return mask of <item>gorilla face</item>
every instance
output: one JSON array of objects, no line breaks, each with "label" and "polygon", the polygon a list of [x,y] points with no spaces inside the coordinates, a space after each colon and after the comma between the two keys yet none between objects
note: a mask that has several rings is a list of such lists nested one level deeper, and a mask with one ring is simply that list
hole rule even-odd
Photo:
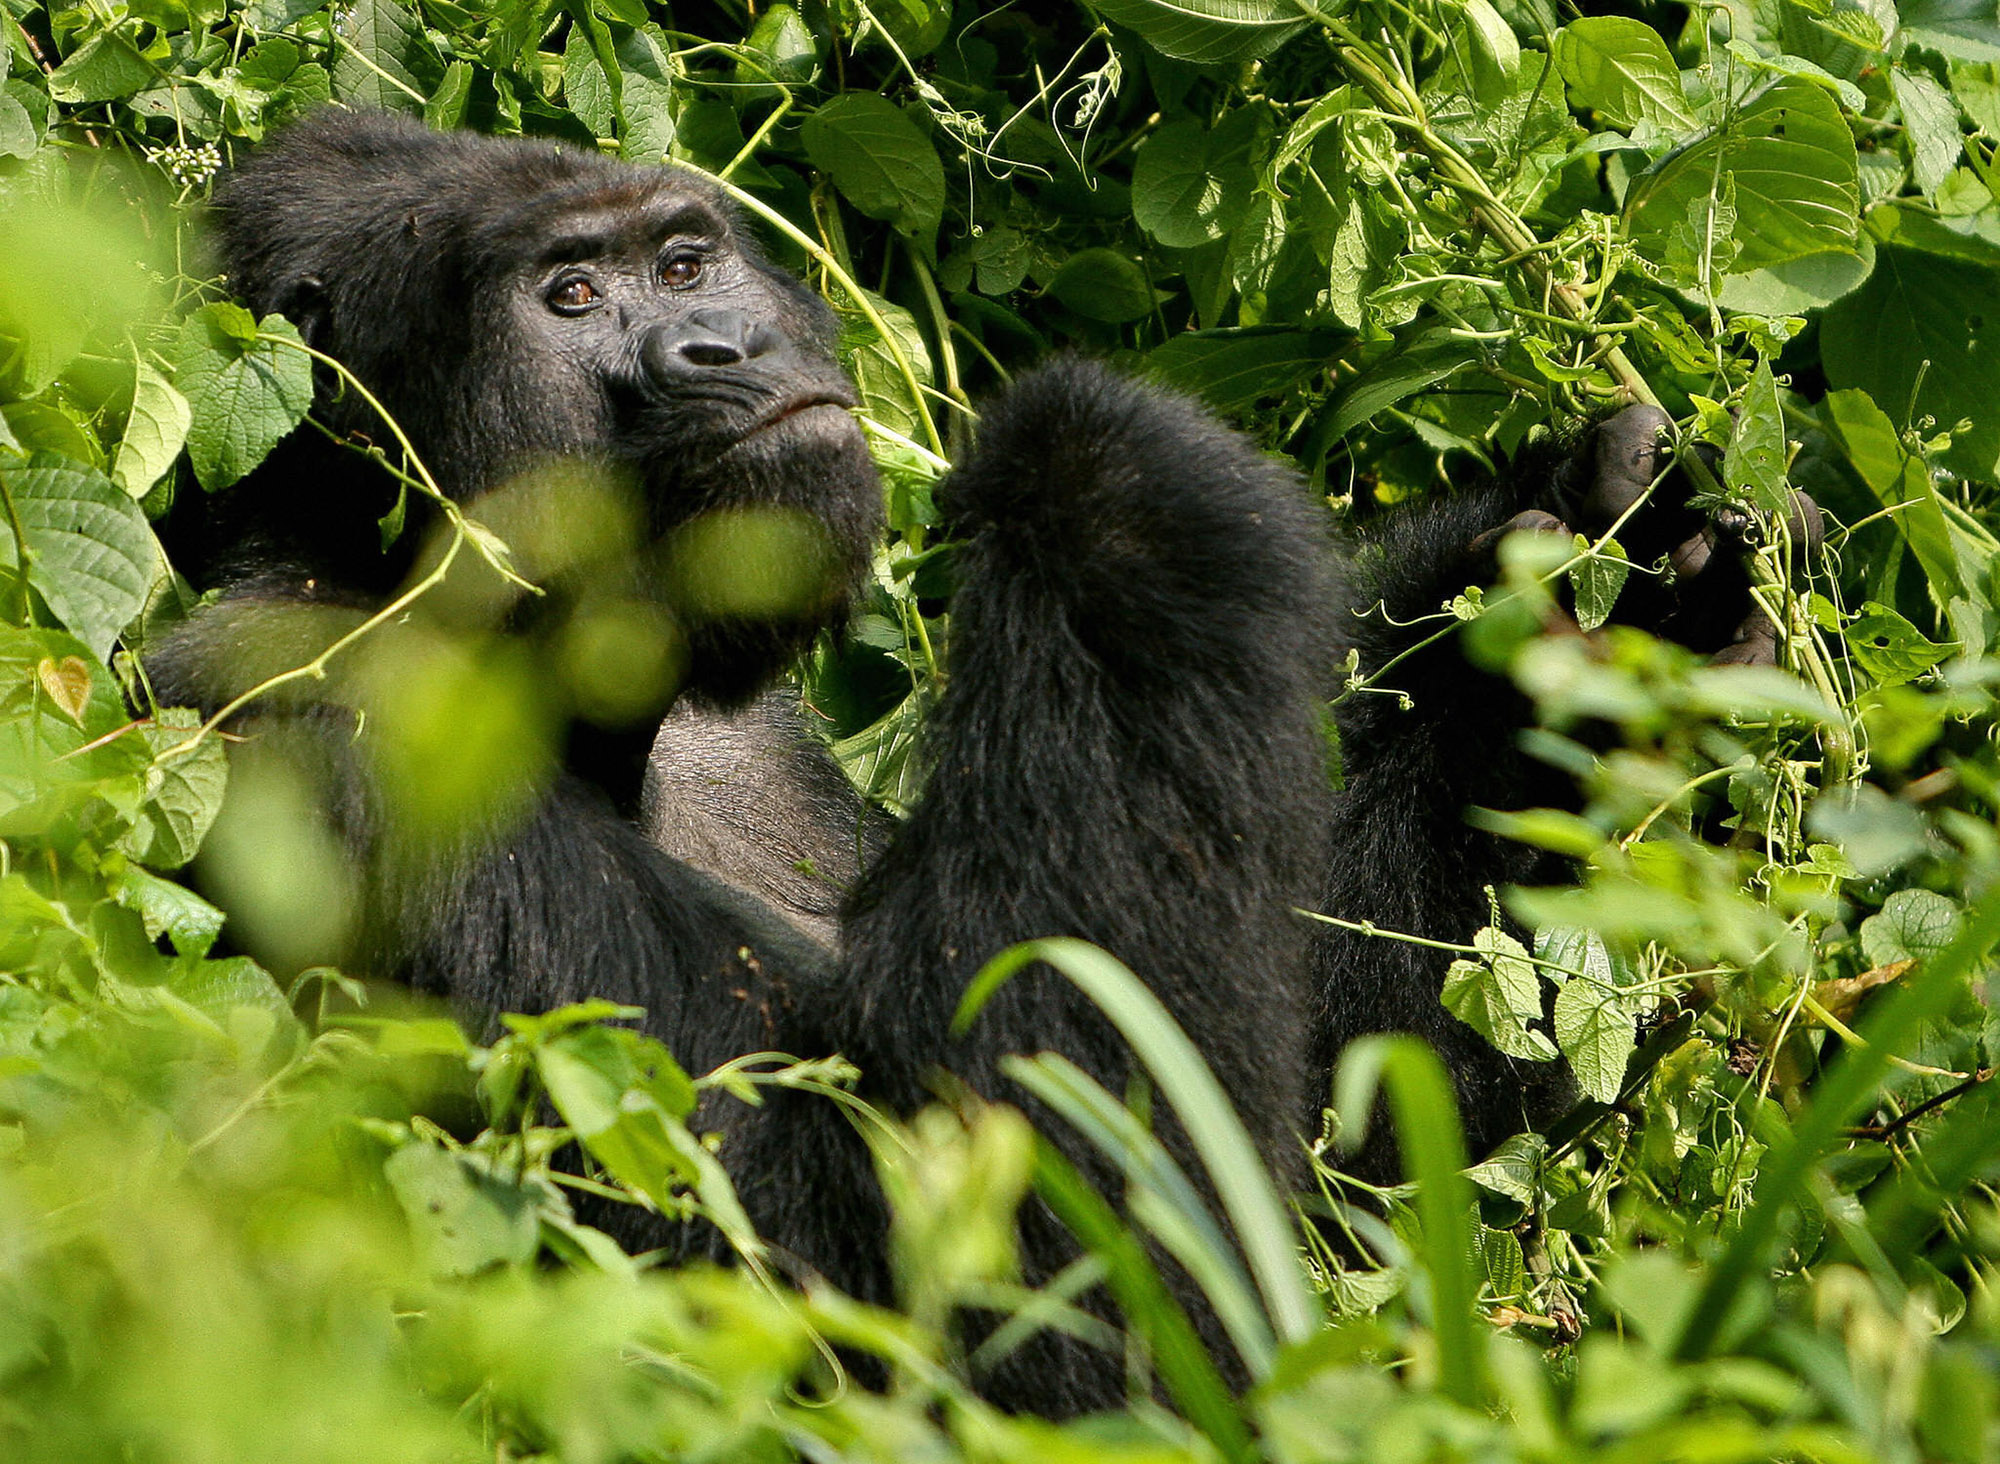
[{"label": "gorilla face", "polygon": [[[734,209],[706,182],[669,169],[628,167],[584,151],[433,133],[401,118],[329,111],[296,126],[254,155],[223,189],[216,205],[231,282],[259,314],[277,309],[369,386],[402,424],[445,492],[464,501],[556,460],[600,465],[639,483],[659,560],[652,579],[690,638],[693,687],[725,701],[748,694],[794,649],[837,616],[866,565],[880,522],[880,493],[862,434],[848,411],[858,398],[833,355],[834,319],[822,301],[764,259]],[[736,515],[748,526],[741,535],[702,533],[710,561],[696,577],[676,573],[675,539],[699,520]],[[314,412],[337,432],[381,433],[367,409],[324,380]],[[743,578],[787,572],[767,561],[775,543],[794,560],[795,594],[731,593],[732,555],[744,555]]]}]

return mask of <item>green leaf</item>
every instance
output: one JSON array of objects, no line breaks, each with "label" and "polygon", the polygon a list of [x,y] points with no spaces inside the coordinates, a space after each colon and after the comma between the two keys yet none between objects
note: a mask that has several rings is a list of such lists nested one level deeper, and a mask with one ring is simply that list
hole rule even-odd
[{"label": "green leaf", "polygon": [[1534,1201],[1542,1166],[1548,1152],[1548,1140],[1540,1134],[1528,1133],[1513,1136],[1504,1142],[1484,1160],[1465,1170],[1466,1177],[1494,1194],[1526,1204]]},{"label": "green leaf", "polygon": [[1858,166],[1852,135],[1835,101],[1823,89],[1801,78],[1779,80],[1752,98],[1721,131],[1711,130],[1666,158],[1633,183],[1624,212],[1628,229],[1654,257],[1663,257],[1674,232],[1705,212],[1719,174],[1730,181],[1736,215],[1731,235],[1739,248],[1728,268],[1739,273],[1810,254],[1853,249],[1859,200]]},{"label": "green leaf", "polygon": [[384,1162],[383,1173],[406,1215],[430,1271],[441,1276],[470,1275],[500,1264],[524,1264],[534,1257],[540,1234],[539,1212],[526,1191],[492,1176],[469,1155],[457,1154],[428,1143],[414,1141],[397,1150]]},{"label": "green leaf", "polygon": [[1575,974],[1602,986],[1623,988],[1635,979],[1628,959],[1613,950],[1598,931],[1584,926],[1558,925],[1545,927],[1536,932],[1535,953],[1539,958],[1563,969],[1561,974],[1544,966],[1542,973],[1555,980],[1567,980],[1567,974]]},{"label": "green leaf", "polygon": [[801,132],[812,164],[830,177],[843,196],[865,215],[887,221],[909,237],[933,235],[942,218],[945,189],[942,165],[933,144],[899,108],[873,93],[853,92],[832,99],[807,119]]},{"label": "green leaf", "polygon": [[1888,897],[1880,911],[1861,922],[1860,935],[1864,956],[1871,966],[1880,967],[1906,960],[1927,960],[1955,941],[1964,926],[1961,907],[1945,896],[1923,888],[1899,890]]},{"label": "green leaf", "polygon": [[[0,458],[0,486],[5,488],[27,540],[31,582],[64,625],[101,660],[108,658],[113,642],[142,608],[147,592],[162,568],[156,540],[138,505],[101,473],[69,460],[38,452],[23,466],[11,466]],[[0,514],[0,546],[14,554],[12,529]]]},{"label": "green leaf", "polygon": [[1288,167],[1306,154],[1321,132],[1355,107],[1355,99],[1349,88],[1342,87],[1318,99],[1287,128],[1270,165],[1271,174],[1274,179]]},{"label": "green leaf", "polygon": [[1851,389],[1828,392],[1821,409],[1857,472],[1882,507],[1897,510],[1889,518],[1919,561],[1939,598],[1947,600],[1964,594],[1951,531],[1924,461],[1902,443],[1890,420],[1865,392]]},{"label": "green leaf", "polygon": [[675,107],[674,65],[669,56],[671,44],[657,25],[647,25],[618,41],[615,52],[618,76],[611,84],[611,94],[624,122],[620,135],[620,154],[627,160],[659,165],[671,155],[678,137]]},{"label": "green leaf", "polygon": [[1167,57],[1202,63],[1227,63],[1254,60],[1269,54],[1304,27],[1296,6],[1276,0],[1091,0],[1092,8],[1109,19],[1129,27]]},{"label": "green leaf", "polygon": [[1859,389],[1900,413],[1914,397],[1915,412],[1949,429],[1962,420],[1971,426],[1955,435],[1941,461],[1968,476],[1987,477],[2000,459],[2000,415],[1992,407],[2000,397],[2000,308],[1996,308],[1996,282],[2000,282],[2000,248],[1896,208],[1878,208],[1870,214],[1869,227],[1878,237],[1876,267],[1865,285],[1828,308],[1822,324],[1821,353],[1830,386]]},{"label": "green leaf", "polygon": [[1071,938],[1049,938],[1018,944],[989,961],[968,987],[950,1024],[954,1036],[964,1034],[990,996],[1021,969],[1041,960],[1063,974],[1102,1010],[1133,1050],[1171,1104],[1227,1212],[1280,1341],[1297,1342],[1312,1334],[1321,1323],[1295,1258],[1293,1232],[1255,1146],[1221,1086],[1199,1052],[1158,999],[1127,968],[1101,949]]},{"label": "green leaf", "polygon": [[123,35],[108,31],[93,38],[63,62],[49,77],[49,93],[56,101],[75,104],[92,104],[130,96],[154,82],[160,73]]},{"label": "green leaf", "polygon": [[843,312],[837,351],[860,391],[862,408],[870,418],[920,443],[927,438],[923,403],[912,395],[909,380],[898,357],[898,351],[909,364],[919,386],[929,386],[934,379],[928,347],[912,313],[884,298],[868,291],[869,300],[887,328],[895,349],[868,317],[858,312]]},{"label": "green leaf", "polygon": [[1896,100],[1905,124],[1905,140],[1909,143],[1913,178],[1925,196],[1933,195],[1959,162],[1963,147],[1958,112],[1950,94],[1928,76],[1896,66],[1890,72]]},{"label": "green leaf", "polygon": [[[264,1050],[276,1038],[291,1050],[304,1035],[287,999],[268,972],[247,957],[234,957],[217,960],[203,960],[181,969],[168,981],[171,991],[239,1038],[249,1037],[257,1050]],[[253,1015],[261,1020],[242,1023],[241,1015]]]},{"label": "green leaf", "polygon": [[186,742],[199,720],[184,712],[163,714],[156,724],[143,728],[143,736],[157,759],[147,771],[146,800],[122,846],[134,857],[155,868],[175,869],[192,859],[221,809],[227,778],[227,756],[218,738],[208,737],[193,750],[166,761],[158,755]]},{"label": "green leaf", "polygon": [[1593,982],[1578,980],[1565,983],[1555,998],[1553,1024],[1557,1042],[1585,1094],[1603,1103],[1616,1102],[1622,1088],[1627,1066],[1635,1045],[1635,1020],[1617,993]]},{"label": "green leaf", "polygon": [[1919,43],[1952,58],[1974,61],[2000,61],[2000,14],[1989,0],[1901,0],[1896,9],[1904,35]]},{"label": "green leaf", "polygon": [[1463,12],[1466,34],[1471,46],[1471,81],[1476,98],[1497,99],[1506,95],[1512,77],[1518,72],[1521,55],[1519,42],[1511,27],[1489,0],[1467,0]]},{"label": "green leaf", "polygon": [[591,38],[583,26],[573,26],[569,34],[563,55],[562,98],[569,111],[597,138],[616,138],[618,131],[618,107],[604,69],[594,51]]},{"label": "green leaf", "polygon": [[1487,926],[1475,935],[1474,945],[1480,953],[1480,960],[1456,959],[1449,966],[1440,999],[1445,1008],[1487,1038],[1497,1050],[1508,1056],[1544,1061],[1556,1057],[1557,1050],[1547,1037],[1527,1025],[1543,1016],[1540,984],[1528,952],[1512,936]]},{"label": "green leaf", "polygon": [[1329,367],[1336,352],[1354,340],[1347,332],[1281,328],[1253,328],[1182,333],[1146,355],[1146,367],[1174,386],[1204,399],[1215,410],[1226,413],[1245,409],[1266,398],[1281,396],[1299,382],[1312,378]]},{"label": "green leaf", "polygon": [[1568,572],[1573,594],[1575,618],[1580,629],[1587,632],[1598,628],[1607,622],[1630,571],[1628,555],[1615,539],[1608,539],[1593,553],[1592,541],[1584,534],[1574,536],[1574,546],[1578,554],[1585,556]]},{"label": "green leaf", "polygon": [[1474,364],[1463,345],[1442,332],[1427,332],[1404,343],[1345,382],[1334,395],[1315,435],[1330,442],[1339,440],[1380,412]]},{"label": "green leaf", "polygon": [[116,891],[121,903],[141,915],[150,938],[166,934],[181,955],[205,956],[224,926],[224,913],[186,887],[131,864],[117,876]]},{"label": "green leaf", "polygon": [[[748,89],[766,81],[798,86],[811,80],[820,65],[815,39],[795,7],[783,3],[769,6],[758,19],[744,43],[745,54],[739,56],[736,67],[737,86]],[[762,86],[761,94],[776,94],[776,87]],[[760,90],[747,90],[748,95],[758,95]]]},{"label": "green leaf", "polygon": [[111,470],[111,478],[134,499],[142,499],[171,468],[185,443],[191,422],[190,406],[184,397],[153,367],[142,360],[137,362],[133,401]]},{"label": "green leaf", "polygon": [[463,125],[467,106],[472,91],[473,73],[470,63],[455,60],[447,68],[437,88],[425,104],[423,112],[425,123],[435,130],[446,131],[455,130]]},{"label": "green leaf", "polygon": [[352,7],[335,14],[343,44],[336,49],[332,75],[334,94],[345,103],[375,110],[418,112],[437,89],[445,67],[425,33],[419,18],[392,0],[356,0]]},{"label": "green leaf", "polygon": [[33,120],[25,106],[9,91],[0,91],[0,157],[26,158],[32,155],[39,145],[39,138]]},{"label": "green leaf", "polygon": [[911,693],[875,723],[832,744],[830,750],[853,784],[870,798],[902,816],[915,806],[922,788],[923,763],[916,755],[920,728],[933,697],[922,690]]},{"label": "green leaf", "polygon": [[1240,223],[1256,186],[1251,154],[1259,139],[1260,109],[1245,108],[1233,113],[1212,132],[1190,118],[1160,127],[1139,149],[1132,172],[1132,213],[1137,222],[1162,244],[1173,248],[1194,248],[1223,237]]},{"label": "green leaf", "polygon": [[1880,686],[1894,686],[1903,684],[1947,659],[1956,647],[1930,641],[1908,620],[1891,607],[1869,600],[1843,631],[1850,654]]},{"label": "green leaf", "polygon": [[1092,247],[1070,255],[1050,282],[1049,290],[1063,305],[1088,318],[1115,324],[1129,323],[1152,313],[1156,297],[1141,266],[1130,257],[1108,248]]},{"label": "green leaf", "polygon": [[1488,1361],[1481,1324],[1475,1321],[1472,1235],[1473,1195],[1465,1174],[1467,1154],[1450,1081],[1435,1051],[1418,1037],[1377,1034],[1352,1042],[1341,1055],[1334,1079],[1335,1108],[1343,1119],[1343,1142],[1353,1147],[1365,1132],[1379,1086],[1386,1086],[1405,1171],[1417,1186],[1415,1206],[1422,1227],[1417,1252],[1431,1279],[1431,1313],[1440,1391],[1464,1407],[1478,1408],[1489,1390]]},{"label": "green leaf", "polygon": [[668,1211],[673,1207],[672,1185],[699,1183],[705,1175],[692,1150],[699,1147],[681,1125],[696,1103],[693,1085],[661,1044],[629,1028],[595,1025],[573,1028],[535,1047],[535,1064],[552,1103],[593,1156],[620,1181]]},{"label": "green leaf", "polygon": [[1723,462],[1722,473],[1726,486],[1764,513],[1782,517],[1791,511],[1791,497],[1785,469],[1788,458],[1782,410],[1768,361],[1760,358],[1747,386]]},{"label": "green leaf", "polygon": [[1865,231],[1857,237],[1858,253],[1831,251],[1798,257],[1766,268],[1726,275],[1721,282],[1720,301],[1727,310],[1771,317],[1807,314],[1849,294],[1867,280],[1875,265],[1875,246]]},{"label": "green leaf", "polygon": [[1655,30],[1641,21],[1621,16],[1593,16],[1574,20],[1555,37],[1555,59],[1575,105],[1600,113],[1611,125],[1628,131],[1643,119],[1672,134],[1695,127],[1697,121],[1687,102],[1676,64]]},{"label": "green leaf", "polygon": [[246,341],[247,312],[234,305],[216,303],[194,313],[184,325],[177,356],[177,382],[189,403],[188,453],[199,482],[211,492],[230,486],[251,471],[303,418],[313,402],[311,361],[302,351],[256,335],[299,341],[295,327],[275,314],[253,325]]}]

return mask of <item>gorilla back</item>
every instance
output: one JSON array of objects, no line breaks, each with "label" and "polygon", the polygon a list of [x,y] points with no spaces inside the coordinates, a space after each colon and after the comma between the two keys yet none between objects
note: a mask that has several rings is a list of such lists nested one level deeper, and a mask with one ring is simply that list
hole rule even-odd
[{"label": "gorilla back", "polygon": [[[837,621],[877,531],[877,494],[823,306],[763,260],[729,207],[698,180],[530,143],[439,136],[388,118],[328,113],[277,138],[239,170],[217,204],[231,284],[260,312],[278,310],[375,392],[452,498],[505,506],[509,482],[556,462],[591,464],[638,483],[646,546],[629,589],[670,616],[688,645],[682,700],[658,741],[648,840],[627,818],[661,707],[569,741],[565,764],[522,805],[440,841],[411,838],[404,790],[366,755],[376,731],[334,678],[312,696],[256,702],[238,721],[240,763],[280,756],[311,771],[366,908],[348,963],[490,1013],[602,996],[645,1008],[647,1025],[694,1071],[754,1049],[846,1054],[862,1068],[861,1096],[901,1114],[926,1102],[942,1069],[990,1097],[1021,1099],[999,1070],[1008,1053],[1054,1049],[1122,1092],[1131,1058],[1094,1006],[1051,972],[1027,972],[1001,992],[963,1040],[946,1036],[957,998],[983,962],[1017,940],[1062,934],[1098,942],[1138,971],[1197,1041],[1279,1175],[1297,1177],[1335,1038],[1381,1026],[1446,1033],[1435,970],[1378,940],[1311,954],[1300,905],[1360,916],[1419,892],[1456,921],[1509,866],[1492,839],[1463,829],[1459,806],[1505,797],[1518,762],[1491,686],[1460,670],[1431,676],[1415,713],[1393,728],[1352,721],[1342,852],[1335,846],[1322,724],[1345,620],[1327,515],[1291,472],[1186,400],[1071,361],[1026,376],[987,410],[977,449],[938,493],[949,531],[963,539],[945,690],[925,734],[930,774],[920,806],[872,854],[829,945],[769,905],[772,828],[799,827],[807,850],[856,837],[859,807],[772,704],[733,714],[806,637]],[[314,419],[209,516],[196,573],[223,592],[147,658],[161,700],[215,708],[299,654],[272,614],[329,605],[354,615],[379,606],[421,563],[410,548],[380,549],[373,519],[396,500],[395,480],[336,440],[381,431],[361,401],[323,374]],[[704,1114],[752,1218],[779,1254],[869,1300],[890,1298],[885,1213],[866,1148],[834,1104],[783,1090],[759,1109],[732,1103]],[[672,553],[687,525],[745,509],[809,518],[811,592],[771,604],[712,594],[737,568]],[[1432,608],[1466,582],[1469,540],[1520,506],[1498,490],[1387,543],[1353,593]],[[1061,1414],[1118,1400],[1123,1362],[1051,1331],[1017,1351],[980,1385],[1005,1405]],[[1075,1248],[1033,1201],[1021,1216],[1026,1279],[1046,1281]],[[1511,1133],[1502,1059],[1466,1047],[1462,1074],[1495,1108],[1486,1127]],[[557,594],[510,603],[500,624],[517,639],[541,633]],[[733,806],[727,783],[757,765],[781,769]],[[1052,1134],[1089,1175],[1113,1181],[1079,1140]],[[602,590],[588,565],[572,594]]]}]

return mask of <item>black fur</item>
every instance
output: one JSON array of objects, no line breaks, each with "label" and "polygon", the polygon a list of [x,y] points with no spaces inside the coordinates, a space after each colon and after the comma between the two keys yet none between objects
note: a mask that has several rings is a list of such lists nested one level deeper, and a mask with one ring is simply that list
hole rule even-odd
[{"label": "black fur", "polygon": [[[1441,651],[1410,662],[1411,713],[1364,696],[1342,717],[1349,790],[1330,794],[1322,719],[1346,642],[1379,665],[1403,634],[1342,608],[1384,598],[1396,619],[1431,611],[1475,573],[1465,546],[1520,505],[1496,489],[1399,522],[1343,569],[1324,514],[1292,472],[1182,398],[1073,360],[1039,370],[988,407],[977,450],[939,494],[963,549],[946,688],[928,730],[929,783],[914,816],[891,831],[870,820],[778,704],[728,710],[777,673],[789,648],[840,613],[838,595],[781,625],[703,625],[664,564],[648,589],[694,627],[690,689],[657,741],[645,836],[629,822],[638,731],[610,729],[611,751],[585,740],[523,820],[411,856],[385,791],[362,771],[338,690],[243,718],[251,757],[277,750],[313,763],[369,899],[368,941],[349,960],[478,1010],[537,1009],[594,994],[632,1003],[692,1070],[761,1047],[855,1059],[866,1098],[901,1113],[927,1102],[938,1068],[995,1097],[1019,1099],[997,1070],[1006,1053],[1057,1049],[1121,1092],[1130,1057],[1092,1005],[1048,971],[1019,977],[958,1043],[946,1024],[968,980],[992,954],[1027,937],[1070,934],[1101,943],[1140,973],[1200,1044],[1276,1171],[1297,1178],[1335,1049],[1358,1031],[1418,1030],[1446,1047],[1482,1137],[1510,1132],[1531,1109],[1506,1064],[1437,1006],[1441,959],[1414,946],[1317,935],[1297,905],[1461,941],[1487,919],[1483,885],[1534,874],[1527,856],[1464,826],[1463,808],[1533,793],[1513,740],[1513,694]],[[826,309],[762,261],[732,212],[698,181],[549,147],[440,136],[388,119],[329,112],[270,143],[227,184],[217,209],[232,284],[259,311],[282,310],[381,394],[453,496],[471,498],[551,456],[609,462],[638,477],[655,536],[717,505],[803,507],[822,525],[840,584],[863,567],[878,514],[865,452],[845,413],[818,411],[751,433],[785,403],[852,400],[831,361]],[[379,551],[372,520],[394,492],[354,454],[304,430],[213,514],[201,571],[224,595],[148,657],[161,699],[214,706],[269,669],[299,660],[272,612],[325,603],[350,622],[409,573],[412,550]],[[883,1208],[864,1146],[834,1104],[782,1092],[761,1109],[730,1103],[707,1116],[756,1225],[786,1254],[865,1298],[889,1299]],[[706,249],[702,284],[681,292],[617,277],[621,315],[584,329],[549,306],[548,242],[590,223],[650,259],[663,218]],[[1059,1414],[1117,1401],[1121,1363],[1050,1336],[981,1383],[1003,1405]],[[1047,1279],[1073,1251],[1032,1204],[1022,1219],[1029,1279]],[[327,379],[315,413],[338,434],[381,430]],[[796,878],[800,860],[836,885],[860,877],[836,930],[828,892]],[[684,348],[695,326],[729,338]]]}]

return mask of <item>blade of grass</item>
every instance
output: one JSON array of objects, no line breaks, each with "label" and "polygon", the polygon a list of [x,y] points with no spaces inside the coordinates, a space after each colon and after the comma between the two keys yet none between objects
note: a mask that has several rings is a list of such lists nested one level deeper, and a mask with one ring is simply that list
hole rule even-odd
[{"label": "blade of grass", "polygon": [[1235,1252],[1196,1189],[1159,1139],[1137,1116],[1085,1072],[1059,1054],[1046,1053],[1034,1058],[1013,1057],[1003,1060],[1000,1068],[1121,1167],[1131,1191],[1126,1202],[1133,1216],[1164,1245],[1203,1290],[1254,1380],[1268,1376],[1273,1360],[1274,1342],[1252,1285]]},{"label": "blade of grass", "polygon": [[1157,1373],[1184,1417],[1207,1437],[1230,1464],[1255,1464],[1258,1456],[1245,1421],[1193,1325],[1169,1291],[1141,1244],[1110,1207],[1046,1138],[1036,1136],[1035,1189],[1059,1220],[1107,1265],[1107,1284],[1129,1322],[1146,1337]]},{"label": "blade of grass", "polygon": [[1019,944],[989,961],[967,989],[953,1020],[953,1034],[963,1034],[990,996],[1021,969],[1040,960],[1079,986],[1116,1026],[1173,1107],[1218,1193],[1279,1338],[1297,1342],[1313,1334],[1321,1323],[1318,1310],[1305,1284],[1292,1225],[1256,1147],[1197,1049],[1157,999],[1129,969],[1101,949],[1074,938],[1049,938]]},{"label": "blade of grass", "polygon": [[1406,1173],[1418,1186],[1415,1204],[1422,1228],[1420,1258],[1430,1276],[1432,1327],[1437,1340],[1440,1390],[1456,1402],[1478,1408],[1490,1393],[1485,1351],[1473,1310],[1477,1290],[1471,1264],[1473,1249],[1469,1220],[1474,1197],[1466,1176],[1467,1154],[1450,1081],[1440,1060],[1427,1044],[1411,1036],[1383,1035],[1355,1040],[1343,1053],[1335,1078],[1335,1107],[1341,1118],[1343,1146],[1352,1147],[1362,1141],[1378,1090],[1385,1088]]}]

